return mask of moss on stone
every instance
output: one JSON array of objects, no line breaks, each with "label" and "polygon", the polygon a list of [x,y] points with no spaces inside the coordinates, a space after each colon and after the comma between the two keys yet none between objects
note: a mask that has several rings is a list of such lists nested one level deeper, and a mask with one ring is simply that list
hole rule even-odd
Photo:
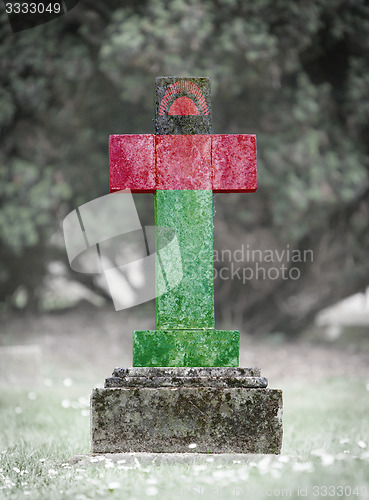
[{"label": "moss on stone", "polygon": [[282,392],[278,390],[237,388],[193,388],[183,387],[175,389],[166,387],[154,389],[150,388],[130,389],[95,389],[92,396],[92,442],[93,452],[103,453],[126,452],[189,452],[188,444],[197,443],[196,453],[280,453],[282,441],[282,424],[280,416],[282,409]]}]

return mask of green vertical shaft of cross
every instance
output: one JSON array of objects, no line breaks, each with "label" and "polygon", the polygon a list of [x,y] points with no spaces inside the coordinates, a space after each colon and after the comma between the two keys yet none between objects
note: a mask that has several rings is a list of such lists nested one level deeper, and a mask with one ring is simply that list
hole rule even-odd
[{"label": "green vertical shaft of cross", "polygon": [[[214,314],[213,256],[213,202],[211,190],[157,190],[155,196],[155,226],[160,227],[169,227],[174,229],[180,248],[183,277],[181,282],[172,291],[156,297],[156,329],[161,330],[179,330],[214,329],[215,325]],[[157,266],[158,272],[167,266]],[[157,248],[162,244],[157,240]],[[160,229],[157,236],[160,238]]]},{"label": "green vertical shaft of cross", "polygon": [[[158,284],[162,279],[162,273],[166,266],[166,262],[160,262],[157,256],[156,273],[157,296],[156,301],[156,331],[135,331],[133,339],[133,366],[238,366],[239,346],[239,331],[215,331],[214,304],[213,217],[213,196],[211,188],[200,190],[157,190],[155,194],[155,226],[173,229],[179,243],[183,276],[181,281],[176,287],[161,295]],[[206,119],[196,116],[158,117],[158,100],[157,98],[155,128],[156,135],[211,134],[211,116]],[[156,235],[156,252],[165,245],[160,229]],[[156,93],[162,82],[165,78],[156,80]],[[169,254],[168,259],[177,257]]]}]

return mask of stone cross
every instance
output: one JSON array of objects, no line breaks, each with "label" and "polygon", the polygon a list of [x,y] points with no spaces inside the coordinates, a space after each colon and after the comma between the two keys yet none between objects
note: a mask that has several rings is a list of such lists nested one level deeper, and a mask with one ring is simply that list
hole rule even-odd
[{"label": "stone cross", "polygon": [[[156,329],[151,331],[135,331],[133,339],[133,366],[162,367],[238,367],[239,355],[239,331],[215,330],[213,268],[213,192],[254,192],[256,188],[256,136],[246,134],[212,135],[210,79],[206,78],[158,77],[155,81],[155,135],[110,135],[110,192],[129,189],[134,193],[155,193],[155,225],[172,228],[175,232],[180,246],[183,274],[183,279],[175,288],[156,298]],[[160,231],[156,239],[156,248],[160,247]],[[160,278],[156,271],[156,282]]]}]

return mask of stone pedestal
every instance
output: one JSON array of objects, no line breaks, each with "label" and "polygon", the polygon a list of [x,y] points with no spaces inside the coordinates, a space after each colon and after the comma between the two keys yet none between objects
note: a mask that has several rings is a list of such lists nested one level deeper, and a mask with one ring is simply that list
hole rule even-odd
[{"label": "stone pedestal", "polygon": [[260,370],[255,368],[153,368],[116,368],[111,378],[106,379],[104,389],[94,389],[91,398],[91,423],[92,453],[144,452],[175,453],[186,453],[193,451],[199,453],[280,453],[282,442],[282,390],[267,389],[267,379],[260,376]]}]

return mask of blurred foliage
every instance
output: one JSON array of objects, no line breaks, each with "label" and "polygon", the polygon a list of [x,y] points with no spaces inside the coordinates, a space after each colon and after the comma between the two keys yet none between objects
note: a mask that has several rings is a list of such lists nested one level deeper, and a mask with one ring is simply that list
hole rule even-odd
[{"label": "blurred foliage", "polygon": [[[6,175],[5,169],[0,171],[0,193],[3,205],[0,215],[0,231],[3,242],[16,254],[22,253],[23,248],[33,246],[39,242],[39,231],[43,231],[46,237],[51,236],[50,231],[54,225],[55,214],[61,201],[71,197],[71,189],[69,185],[57,178],[50,166],[41,171],[33,164],[14,158],[10,163],[9,173],[13,176],[9,179]],[[16,198],[18,203],[14,204]]]},{"label": "blurred foliage", "polygon": [[[152,83],[157,75],[211,76],[213,91],[213,127],[215,133],[257,133],[258,140],[259,192],[255,196],[230,195],[217,197],[216,245],[237,248],[241,243],[270,248],[313,248],[315,255],[314,267],[304,269],[304,282],[252,282],[247,288],[237,281],[218,284],[219,318],[226,318],[225,309],[251,329],[296,329],[308,321],[319,308],[362,288],[369,282],[369,270],[366,258],[369,246],[368,226],[369,162],[369,8],[365,0],[309,0],[305,2],[262,0],[247,2],[240,0],[195,0],[107,1],[102,5],[85,0],[62,18],[28,31],[12,34],[4,14],[1,18],[0,39],[0,125],[1,129],[0,300],[5,301],[21,283],[36,297],[49,260],[65,258],[52,237],[65,214],[71,209],[108,191],[108,133],[152,133]],[[39,256],[32,261],[38,270],[25,284],[30,256],[36,248]],[[249,323],[250,315],[259,320]]]}]

